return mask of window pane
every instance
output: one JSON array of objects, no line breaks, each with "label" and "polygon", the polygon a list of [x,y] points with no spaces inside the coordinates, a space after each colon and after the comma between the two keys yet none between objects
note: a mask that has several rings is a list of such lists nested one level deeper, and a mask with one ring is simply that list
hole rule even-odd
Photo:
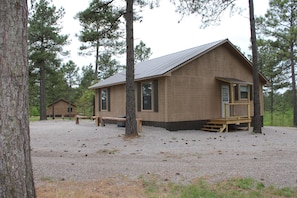
[{"label": "window pane", "polygon": [[247,99],[248,97],[248,86],[240,86],[240,95],[241,99]]},{"label": "window pane", "polygon": [[245,92],[249,91],[248,90],[248,87],[246,86],[240,86],[240,91]]},{"label": "window pane", "polygon": [[101,100],[102,110],[106,110],[107,108],[107,90],[105,89],[104,88],[101,92]]},{"label": "window pane", "polygon": [[142,86],[142,100],[143,98],[142,102],[143,110],[151,110],[152,108],[152,84],[150,83],[143,83]]}]

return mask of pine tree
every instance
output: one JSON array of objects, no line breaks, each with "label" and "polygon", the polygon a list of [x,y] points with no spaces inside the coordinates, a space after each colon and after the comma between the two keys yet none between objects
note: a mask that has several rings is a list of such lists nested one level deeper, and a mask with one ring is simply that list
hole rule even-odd
[{"label": "pine tree", "polygon": [[78,75],[79,69],[76,64],[72,61],[71,60],[64,64],[63,63],[62,70],[64,74],[64,78],[66,79],[67,87],[67,91],[65,90],[67,94],[67,98],[69,106],[68,108],[68,112],[70,112],[71,105],[73,104],[74,99],[72,99],[74,93],[73,92],[73,86],[76,86],[78,83]]},{"label": "pine tree", "polygon": [[258,52],[260,70],[262,74],[266,77],[269,82],[270,83],[266,85],[266,95],[269,99],[268,101],[264,103],[266,105],[264,109],[270,112],[270,125],[274,125],[273,121],[274,121],[273,115],[274,115],[275,104],[276,104],[275,100],[275,96],[281,88],[282,89],[289,86],[289,82],[287,76],[288,75],[283,72],[287,70],[286,67],[281,60],[282,58],[278,52],[278,49],[275,42],[271,40],[264,40],[263,38],[257,40],[257,43],[259,47]]},{"label": "pine tree", "polygon": [[62,47],[67,43],[68,35],[60,35],[61,27],[59,21],[64,15],[64,11],[62,8],[58,9],[54,6],[51,6],[47,0],[41,0],[34,4],[32,12],[29,18],[29,26],[28,30],[29,34],[28,36],[29,42],[29,52],[30,74],[34,73],[37,78],[34,83],[39,83],[39,87],[40,91],[39,93],[40,103],[40,120],[47,120],[46,113],[46,79],[48,70],[55,68],[54,70],[60,66],[60,61],[58,58],[58,53],[62,54],[63,50]]},{"label": "pine tree", "polygon": [[[291,77],[292,98],[293,110],[293,125],[297,128],[297,107],[295,69],[296,56],[297,48],[296,49],[297,43],[297,0],[270,0],[269,4],[270,6],[265,16],[259,19],[261,29],[260,30],[264,37],[273,41],[274,45],[274,48],[276,48],[278,56],[280,58],[280,64],[287,66],[282,68],[283,74],[286,77]],[[286,72],[290,73],[289,76]]]},{"label": "pine tree", "polygon": [[[112,4],[112,1],[97,0],[93,0],[87,9],[77,14],[76,17],[79,21],[83,29],[78,36],[79,40],[83,43],[80,49],[82,55],[93,55],[95,52],[95,74],[94,79],[98,79],[99,68],[100,66],[100,71],[104,72],[110,68],[104,68],[104,65],[99,66],[100,64],[100,58],[106,58],[106,54],[112,55],[112,56],[117,55],[123,52],[123,47],[124,43],[120,40],[123,36],[123,31],[120,26],[122,20],[120,20],[124,13],[123,9],[118,8]],[[107,59],[111,61],[110,63],[115,64],[111,56]],[[118,68],[114,67],[115,71]]]},{"label": "pine tree", "polygon": [[137,44],[134,51],[135,55],[135,63],[140,62],[142,62],[150,58],[151,54],[152,56],[151,48],[146,46],[146,44],[141,40],[138,45]]}]

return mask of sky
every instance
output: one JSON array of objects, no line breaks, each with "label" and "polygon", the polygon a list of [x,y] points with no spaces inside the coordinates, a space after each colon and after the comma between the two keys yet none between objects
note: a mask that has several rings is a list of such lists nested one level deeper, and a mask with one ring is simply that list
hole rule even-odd
[{"label": "sky", "polygon": [[[226,12],[221,21],[220,25],[208,27],[204,29],[201,29],[200,17],[195,15],[190,16],[186,16],[179,22],[182,16],[175,12],[175,6],[168,0],[160,0],[160,7],[152,9],[146,8],[141,14],[143,17],[142,23],[134,23],[134,32],[135,46],[142,40],[146,45],[146,46],[151,48],[152,54],[151,59],[172,53],[201,45],[215,41],[228,38],[233,44],[239,47],[244,54],[251,54],[249,49],[250,43],[250,30],[248,6],[248,0],[238,0],[238,6],[245,9],[241,15],[236,14],[232,16],[230,16],[229,12]],[[79,12],[84,10],[88,7],[90,0],[81,0],[77,1],[63,0],[53,0],[53,4],[58,8],[63,7],[66,11],[62,24],[63,28],[62,33],[69,35],[71,44],[64,49],[70,50],[71,54],[68,58],[64,58],[64,63],[71,59],[80,67],[92,64],[94,65],[95,58],[91,56],[85,57],[78,55],[78,49],[81,44],[75,34],[78,34],[81,29],[78,20],[74,19],[74,16]],[[257,16],[264,15],[268,7],[269,0],[254,0],[255,14]],[[124,59],[120,61],[124,64],[125,60]]]}]

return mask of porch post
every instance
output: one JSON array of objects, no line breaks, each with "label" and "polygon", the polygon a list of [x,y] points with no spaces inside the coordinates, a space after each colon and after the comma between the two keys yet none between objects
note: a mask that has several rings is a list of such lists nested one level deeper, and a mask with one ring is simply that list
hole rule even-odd
[{"label": "porch post", "polygon": [[[235,100],[234,93],[234,83],[230,83],[230,93],[231,91],[230,95],[231,99],[231,104],[234,104],[234,98]],[[235,108],[234,105],[229,105],[230,113],[229,115],[232,116],[234,116],[235,112]]]},{"label": "porch post", "polygon": [[230,83],[230,90],[231,94],[230,95],[231,99],[231,103],[234,103],[234,84],[232,83]]}]

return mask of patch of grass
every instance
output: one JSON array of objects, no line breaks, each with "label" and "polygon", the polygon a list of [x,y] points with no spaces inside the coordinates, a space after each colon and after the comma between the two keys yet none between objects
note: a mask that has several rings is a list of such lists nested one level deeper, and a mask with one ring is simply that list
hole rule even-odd
[{"label": "patch of grass", "polygon": [[245,190],[252,189],[254,188],[254,184],[255,184],[254,180],[250,178],[242,178],[244,179],[239,179],[237,182],[237,186],[240,188]]},{"label": "patch of grass", "polygon": [[41,177],[40,180],[46,182],[50,182],[54,181],[54,179],[50,177]]},{"label": "patch of grass", "polygon": [[275,111],[271,117],[271,113],[269,111],[265,111],[264,114],[264,126],[281,126],[292,127],[293,125],[293,114],[292,110],[288,111],[282,112]]},{"label": "patch of grass", "polygon": [[[275,189],[274,191],[274,195],[280,196],[283,197],[292,197],[294,195],[294,191],[291,189],[287,187],[284,188],[279,189]],[[296,192],[295,191],[295,195],[294,197],[296,196]]]},{"label": "patch of grass", "polygon": [[116,149],[100,149],[102,150],[98,150],[97,153],[100,154],[107,154],[114,155],[115,154],[120,150]]},{"label": "patch of grass", "polygon": [[[66,118],[59,117],[55,117],[54,121],[55,119],[57,121],[58,120],[63,121],[61,120],[65,121],[69,120],[72,121],[76,119],[73,117],[64,117]],[[29,121],[31,122],[40,121],[40,116],[30,116]],[[47,120],[54,120],[50,117],[47,117]]]},{"label": "patch of grass", "polygon": [[150,195],[154,194],[159,191],[159,184],[158,186],[156,181],[143,181],[143,185],[145,189],[145,192]]},{"label": "patch of grass", "polygon": [[191,185],[186,186],[182,189],[180,197],[183,198],[195,198],[200,197],[215,198],[219,197],[219,196],[215,190],[214,190],[210,188],[212,187],[205,182],[201,180],[197,182],[199,183]]},{"label": "patch of grass", "polygon": [[264,183],[258,182],[251,178],[242,178],[232,179],[225,181],[213,184],[207,182],[201,179],[199,179],[191,184],[187,185],[175,184],[171,182],[165,182],[158,184],[157,180],[146,180],[142,178],[145,190],[147,197],[189,198],[203,197],[204,198],[227,198],[231,197],[240,198],[255,198],[276,197],[276,198],[289,197],[290,198],[297,197],[297,189],[285,188],[265,187]]},{"label": "patch of grass", "polygon": [[40,117],[38,116],[30,116],[29,121],[31,122],[35,121],[39,121],[40,119]]}]

